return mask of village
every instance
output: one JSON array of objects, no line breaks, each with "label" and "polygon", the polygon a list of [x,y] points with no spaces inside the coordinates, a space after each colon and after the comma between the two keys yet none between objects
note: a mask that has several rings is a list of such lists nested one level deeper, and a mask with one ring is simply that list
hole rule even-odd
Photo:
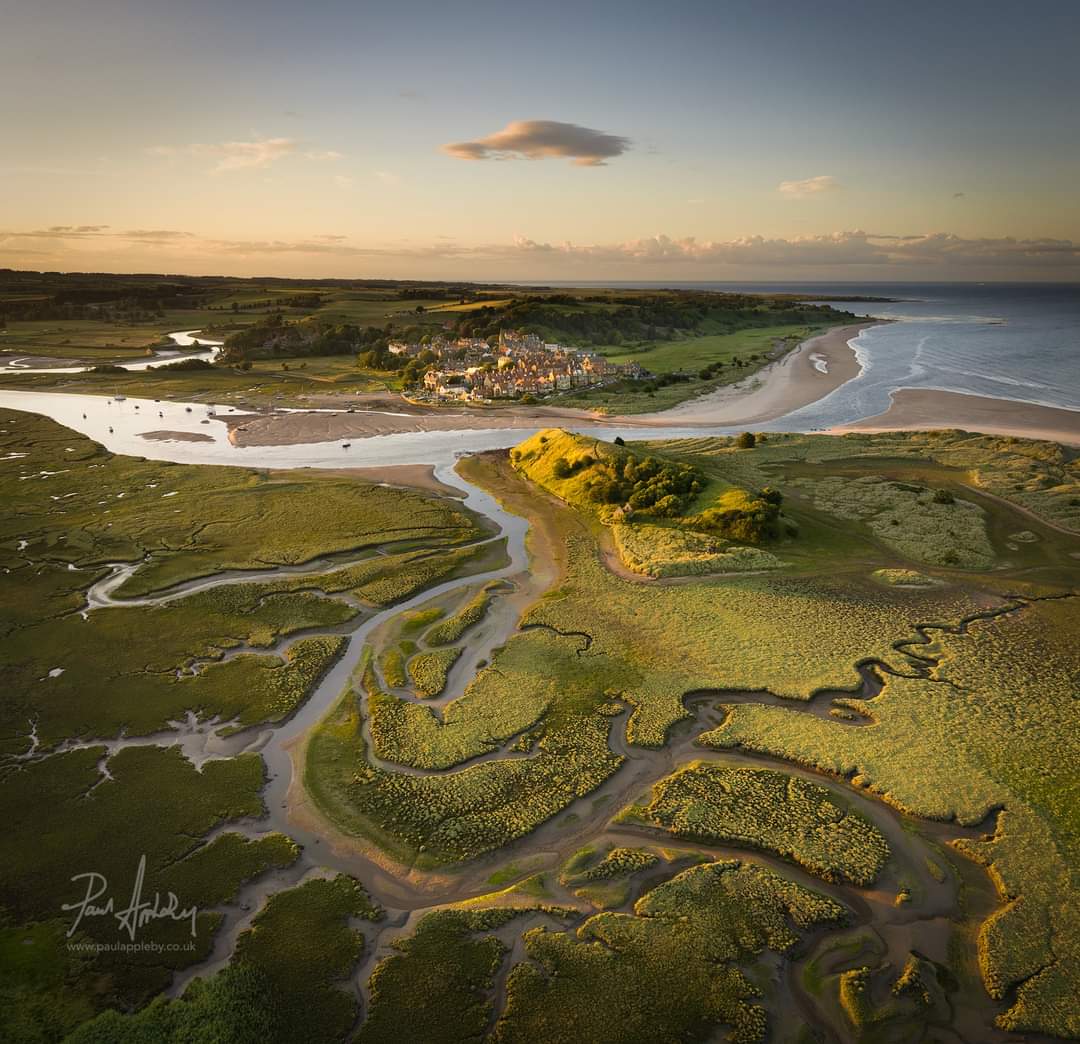
[{"label": "village", "polygon": [[422,388],[412,394],[415,398],[427,401],[467,400],[480,402],[529,396],[538,397],[576,388],[608,384],[621,379],[644,379],[648,374],[638,363],[614,364],[597,353],[545,342],[538,335],[502,330],[499,335],[497,346],[493,347],[484,338],[462,338],[452,341],[437,335],[429,344],[392,342],[388,349],[391,354],[416,358],[428,353],[434,356],[433,367],[424,374]]}]

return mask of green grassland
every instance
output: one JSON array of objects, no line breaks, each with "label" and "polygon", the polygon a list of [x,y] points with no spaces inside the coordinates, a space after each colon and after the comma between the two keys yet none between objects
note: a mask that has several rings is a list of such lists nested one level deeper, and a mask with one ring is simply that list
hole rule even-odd
[{"label": "green grassland", "polygon": [[[437,544],[463,543],[477,536],[477,523],[453,503],[413,492],[347,479],[284,473],[268,474],[239,468],[185,466],[112,455],[88,439],[40,417],[4,410],[0,415],[0,481],[8,510],[0,521],[0,546],[9,556],[24,539],[28,558],[99,569],[105,562],[146,560],[117,594],[132,597],[227,569],[256,569],[301,563],[323,555],[366,549],[399,541],[433,540]],[[315,482],[320,496],[309,496]]]},{"label": "green grassland", "polygon": [[[954,693],[972,690],[970,679],[918,675],[936,646],[917,644],[920,624],[946,626],[1010,605],[1007,589],[1047,594],[1068,543],[1053,544],[1041,522],[1030,522],[1039,539],[1005,547],[1020,529],[1014,507],[980,496],[990,483],[1007,500],[1016,490],[1001,477],[1029,467],[1067,480],[1072,462],[1053,447],[1014,446],[1007,455],[988,440],[978,461],[967,436],[913,437],[948,461],[964,454],[965,468],[898,452],[904,441],[771,436],[753,450],[738,449],[731,440],[696,440],[638,450],[691,465],[701,486],[688,511],[731,488],[758,489],[809,475],[919,484],[915,499],[944,488],[979,505],[980,531],[993,560],[1010,570],[1000,581],[965,564],[931,567],[923,585],[882,583],[875,574],[889,570],[906,581],[920,549],[893,536],[885,540],[833,498],[818,504],[797,485],[784,503],[785,526],[774,552],[792,567],[782,573],[645,585],[611,574],[596,551],[601,519],[576,472],[555,476],[558,446],[522,446],[518,461],[490,488],[531,492],[538,522],[552,529],[566,552],[562,580],[525,614],[522,629],[440,714],[412,701],[350,691],[308,744],[305,781],[321,811],[346,832],[374,841],[404,863],[420,867],[470,860],[530,831],[619,769],[604,739],[603,717],[622,702],[633,707],[626,738],[633,744],[661,747],[672,724],[684,716],[683,695],[700,690],[762,690],[800,701],[822,690],[857,690],[856,663],[878,660],[892,669],[881,697],[855,703],[866,729],[773,706],[737,705],[716,737],[834,772],[921,816],[978,823],[1003,795],[999,769],[975,771],[966,759],[970,743]],[[821,789],[773,772],[737,773],[741,785],[714,787],[715,769],[698,766],[675,774],[653,793],[655,824],[693,839],[756,844],[835,880],[872,881],[887,854],[880,834]],[[1048,910],[1057,919],[1073,854],[1052,857],[1044,821],[1013,800],[991,845],[965,842],[964,851],[990,863],[1006,904],[982,931],[983,970],[994,996],[1007,1001],[1011,985],[1022,985],[1002,1024],[1017,1029],[1072,1025],[1056,940],[1047,941]],[[1014,767],[1020,758],[1001,739],[1022,728],[1032,779],[1042,779],[1049,750],[1066,766],[1064,708],[1043,707],[1002,658],[990,691],[962,704],[974,714],[971,729]],[[581,1016],[579,1003],[552,1003],[550,989],[570,989],[562,964],[536,1001],[515,1009],[512,999],[499,1022],[522,1010],[542,1021],[561,1009]],[[629,893],[620,876],[572,883],[581,899],[602,907],[620,906]],[[954,638],[959,647],[987,629],[1038,613],[1071,613],[1069,600],[1039,602]],[[1058,521],[1062,480],[1029,489],[1022,507]],[[366,712],[377,756],[435,775],[397,774],[368,766],[360,722]],[[1059,772],[1040,797],[1061,815],[1070,802]],[[522,457],[534,451],[536,482],[562,498],[556,502],[522,481]],[[458,766],[517,737],[511,750],[528,754]],[[1058,737],[1052,742],[1026,724],[1037,714]],[[594,758],[608,754],[605,765],[580,756],[586,726]],[[1028,880],[1005,874],[1026,853]],[[1064,669],[1073,657],[1065,637],[1057,655]],[[940,721],[941,744],[921,740]],[[528,1032],[556,1032],[543,1021],[530,1024]],[[1042,629],[1067,635],[1069,627],[1044,624]],[[544,941],[530,955],[544,965]],[[920,538],[900,521],[904,541]],[[590,442],[589,454],[616,452]],[[890,706],[896,708],[895,726],[886,730]]]},{"label": "green grassland", "polygon": [[[189,989],[183,1001],[159,1001],[138,1016],[97,1013],[138,1010],[168,985],[174,971],[208,958],[223,919],[216,907],[233,901],[246,881],[293,864],[300,849],[283,834],[246,834],[264,813],[265,764],[257,753],[194,764],[178,748],[137,742],[189,713],[241,727],[283,720],[307,698],[364,612],[393,602],[448,576],[505,561],[505,548],[455,502],[316,473],[275,478],[241,469],[187,467],[119,457],[43,418],[6,411],[0,417],[0,486],[7,509],[0,524],[4,595],[0,603],[0,658],[7,683],[0,697],[0,810],[7,832],[0,886],[0,1038],[24,1041],[59,1040],[85,1022],[83,1040],[340,1040],[357,1018],[356,999],[337,984],[356,963],[362,942],[349,920],[373,914],[356,884],[314,883],[274,897],[241,940],[229,970]],[[126,952],[89,949],[121,938],[113,916],[84,919],[69,948],[66,934],[75,916],[62,908],[84,894],[77,874],[102,873],[118,905],[127,900],[142,856],[147,857],[143,896],[175,894],[180,904],[196,908],[192,938],[188,920],[152,921],[138,936],[174,950]],[[115,594],[140,596],[230,569],[264,570],[327,558],[350,562],[318,572],[212,586],[156,602],[87,608],[86,591],[120,562],[139,566]]]},{"label": "green grassland", "polygon": [[143,371],[61,374],[53,373],[21,374],[11,371],[0,374],[0,384],[16,390],[49,390],[88,394],[111,395],[119,392],[130,396],[264,408],[269,406],[302,407],[327,396],[338,397],[346,407],[351,396],[374,392],[398,392],[401,387],[400,378],[395,374],[359,367],[352,356],[315,357],[294,360],[255,360],[248,371],[221,364],[195,370],[169,370],[157,368]]},{"label": "green grassland", "polygon": [[[460,865],[514,843],[591,794],[594,816],[611,816],[640,783],[601,813],[629,745],[662,749],[690,694],[737,689],[740,700],[709,714],[703,745],[797,763],[850,782],[914,816],[958,823],[956,850],[986,866],[1002,901],[978,931],[980,968],[1007,1031],[1078,1035],[1080,922],[1071,908],[1080,856],[1075,705],[1080,618],[1076,596],[1077,458],[1059,446],[955,433],[843,437],[771,435],[749,450],[726,438],[614,447],[549,431],[481,470],[491,491],[531,510],[535,555],[550,553],[557,580],[454,700],[428,702],[497,595],[468,575],[507,562],[505,546],[456,503],[333,477],[175,466],[117,457],[45,420],[0,413],[0,489],[11,507],[0,528],[0,657],[8,684],[1,698],[0,808],[13,854],[0,873],[0,1037],[21,1040],[132,1041],[472,1041],[765,1040],[784,961],[848,919],[843,905],[753,860],[718,862],[665,848],[670,839],[760,849],[840,885],[872,883],[889,857],[883,835],[829,790],[781,770],[675,760],[629,811],[641,848],[583,831],[551,869],[520,851],[490,877],[508,890],[419,917],[374,968],[364,1024],[349,980],[365,947],[358,923],[380,914],[357,881],[315,878],[273,896],[240,936],[230,965],[173,1000],[151,1000],[178,970],[210,954],[221,913],[245,882],[293,863],[298,847],[282,834],[246,835],[263,810],[264,763],[256,753],[192,765],[177,748],[93,744],[148,733],[191,711],[243,725],[283,719],[305,700],[358,620],[452,576],[463,586],[380,625],[351,683],[299,753],[306,795],[339,832],[382,850],[424,885],[451,880]],[[141,853],[147,854],[147,891],[171,891],[197,907],[195,950],[153,955],[95,953],[66,947],[73,874],[98,869],[125,895]],[[947,1027],[946,971],[904,945],[897,963],[871,971],[861,949],[840,969],[806,967],[817,997],[866,1040]],[[611,502],[591,495],[598,481],[637,501],[630,521],[638,562],[675,561],[670,533],[714,539],[712,554],[770,557],[784,567],[742,576],[611,572]],[[135,597],[226,570],[295,565],[330,556],[315,572],[212,587],[154,604],[84,609],[86,590],[116,562],[141,563],[118,593]],[[710,533],[711,511],[745,512],[768,486],[785,495],[759,547]],[[842,690],[861,727],[804,710],[821,690]],[[884,688],[858,699],[859,665],[880,660]],[[154,938],[186,941],[188,924],[159,922]],[[84,922],[78,940],[104,940],[105,919]],[[569,894],[576,911],[537,906]],[[793,703],[745,703],[763,690]]]},{"label": "green grassland", "polygon": [[856,477],[877,473],[891,479],[901,474],[932,488],[941,483],[999,497],[1066,531],[1080,534],[1080,453],[1056,443],[1011,437],[974,434],[957,430],[863,434],[833,436],[771,433],[751,450],[740,450],[727,438],[696,438],[664,442],[664,451],[702,464],[709,462],[743,484],[772,480],[788,472],[799,477],[837,475]]},{"label": "green grassland", "polygon": [[861,706],[876,724],[861,730],[767,706],[733,706],[723,727],[701,738],[703,743],[762,751],[853,779],[894,805],[926,818],[981,824],[992,810],[1002,810],[991,840],[957,842],[962,850],[989,865],[1004,906],[984,924],[979,941],[982,970],[992,996],[1010,1001],[999,1021],[1005,1029],[1075,1036],[1080,1030],[1080,1015],[1075,1007],[1080,927],[1072,901],[1080,859],[1080,794],[1073,769],[1080,754],[1075,725],[1076,648],[1080,635],[1080,610],[1075,597],[1033,602],[1008,615],[973,624],[965,635],[943,634],[919,655],[933,655],[938,661],[926,678],[888,677],[880,695]]},{"label": "green grassland", "polygon": [[428,645],[445,645],[454,643],[460,640],[466,631],[480,621],[486,613],[493,597],[492,592],[497,587],[496,583],[487,585],[459,610],[427,631],[424,637]]},{"label": "green grassland", "polygon": [[508,978],[506,1006],[495,1027],[493,1039],[501,1044],[541,1040],[568,1044],[572,1041],[682,1040],[705,1039],[721,1024],[730,1027],[728,1039],[741,1043],[765,1040],[768,1027],[765,1009],[757,1002],[760,992],[742,970],[766,950],[787,954],[798,945],[802,933],[818,925],[842,923],[846,913],[836,902],[802,887],[761,866],[733,861],[710,863],[688,869],[640,898],[631,914],[604,912],[589,918],[574,935],[535,927],[524,934],[528,960],[514,966]]},{"label": "green grassland", "polygon": [[873,883],[889,856],[887,841],[868,820],[844,807],[828,789],[780,772],[764,769],[730,768],[699,762],[685,766],[655,785],[649,798],[622,811],[620,822],[640,822],[666,829],[681,839],[712,844],[737,843],[749,845],[788,859],[827,881],[847,881],[864,886]]},{"label": "green grassland", "polygon": [[987,568],[993,563],[994,553],[986,532],[984,512],[978,505],[955,497],[946,490],[932,491],[922,486],[884,480],[881,476],[868,475],[858,478],[820,475],[812,478],[789,479],[785,487],[805,491],[816,507],[835,517],[864,522],[877,538],[909,559],[936,565]]},{"label": "green grassland", "polygon": [[[356,607],[325,595],[347,591],[375,605],[389,604],[483,559],[485,544],[456,547],[434,557],[429,548],[456,545],[482,535],[475,521],[452,503],[424,495],[341,479],[274,479],[241,469],[176,466],[112,456],[95,444],[43,419],[5,411],[2,418],[0,484],[9,511],[0,522],[0,545],[9,597],[0,618],[0,657],[10,682],[0,707],[3,747],[14,754],[26,747],[32,722],[43,748],[66,739],[140,735],[162,728],[189,710],[247,725],[283,719],[300,703],[339,652],[343,640],[335,635],[300,637],[281,655],[273,647],[298,631],[339,626],[357,617]],[[213,588],[160,604],[99,608],[80,616],[87,587],[107,573],[106,562],[140,562],[116,594],[136,596],[229,569],[263,569],[398,543],[414,549],[374,557],[325,574]]]},{"label": "green grassland", "polygon": [[178,1000],[159,999],[133,1017],[110,1010],[82,1027],[71,1037],[73,1044],[141,1044],[148,1041],[174,1042],[219,1041],[223,1044],[292,1044],[299,1039],[323,1044],[344,1039],[358,1018],[357,1000],[342,987],[364,950],[363,935],[349,925],[352,919],[377,920],[382,914],[355,879],[341,875],[332,879],[312,879],[302,886],[275,894],[237,941],[234,957],[227,968],[208,980],[196,979]]},{"label": "green grassland", "polygon": [[361,726],[360,698],[350,687],[334,710],[310,736],[305,757],[305,788],[321,812],[343,832],[374,841],[399,861],[422,868],[463,861],[500,847],[527,834],[578,798],[594,790],[619,767],[623,759],[608,749],[608,721],[599,714],[569,718],[560,728],[549,728],[537,744],[533,757],[487,761],[449,773],[422,775],[386,772],[368,764]]},{"label": "green grassland", "polygon": [[578,852],[563,864],[558,881],[577,898],[583,900],[596,909],[616,909],[625,905],[629,901],[634,877],[652,870],[661,864],[662,856],[648,848],[632,848],[621,846],[604,846],[598,851],[597,847],[589,846]]},{"label": "green grassland", "polygon": [[[144,894],[175,892],[184,907],[197,906],[202,911],[232,897],[245,879],[295,860],[298,848],[283,835],[268,835],[256,841],[224,832],[208,843],[204,836],[215,827],[262,813],[263,764],[255,754],[207,763],[200,772],[174,748],[131,747],[106,758],[105,748],[89,748],[49,757],[6,772],[0,784],[0,810],[5,824],[7,853],[0,882],[0,904],[13,926],[62,921],[66,932],[74,917],[61,908],[83,896],[87,886],[71,877],[91,870],[104,875],[119,902],[130,894],[140,857],[147,856]],[[55,994],[74,989],[90,1009],[144,1003],[167,984],[172,970],[207,957],[220,914],[199,912],[192,937],[190,920],[157,922],[142,935],[157,942],[181,944],[176,951],[160,953],[81,953],[56,944],[42,961],[47,973],[17,981],[18,1008],[4,1008],[0,1020],[26,1014],[26,1009],[47,1010]],[[114,918],[85,918],[79,926],[79,941],[108,943],[121,938]],[[84,964],[73,983],[68,962],[73,959]],[[27,937],[44,946],[48,940],[32,933]]]},{"label": "green grassland", "polygon": [[698,370],[718,364],[730,367],[736,359],[747,359],[763,354],[774,355],[827,328],[825,324],[816,327],[796,324],[786,324],[747,329],[732,333],[708,334],[697,337],[661,343],[639,350],[605,353],[610,360],[617,363],[636,361],[647,370],[658,374],[680,371]]},{"label": "green grassland", "polygon": [[613,544],[623,564],[636,573],[655,578],[683,576],[699,576],[732,572],[748,572],[780,568],[784,563],[774,554],[763,548],[736,545],[711,535],[657,525],[616,523],[612,528]]},{"label": "green grassland", "polygon": [[435,697],[441,694],[446,685],[448,672],[461,654],[461,650],[457,648],[424,651],[413,657],[408,664],[408,671],[419,697]]},{"label": "green grassland", "polygon": [[668,455],[656,455],[557,429],[545,429],[521,443],[510,455],[518,472],[598,523],[612,527],[614,547],[626,568],[653,577],[680,576],[778,567],[781,563],[767,552],[745,547],[779,535],[779,497],[774,490],[751,491]]},{"label": "green grassland", "polygon": [[981,602],[955,588],[898,591],[854,576],[733,576],[717,586],[715,582],[688,580],[677,586],[642,587],[613,575],[599,562],[589,537],[573,536],[567,541],[571,565],[568,579],[527,612],[526,623],[590,635],[591,641],[583,659],[588,665],[598,703],[614,693],[635,707],[626,732],[631,743],[661,747],[671,725],[687,715],[681,699],[686,692],[705,689],[767,690],[789,699],[804,700],[820,689],[856,689],[860,679],[853,665],[866,659],[901,661],[893,647],[921,620],[955,620],[978,609]]},{"label": "green grassland", "polygon": [[[169,333],[203,328],[214,321],[214,313],[206,310],[169,311],[162,317],[132,321],[54,320],[9,322],[0,335],[0,351],[14,355],[27,355],[61,359],[84,360],[88,362],[131,361],[149,355],[152,347],[176,347],[165,335]],[[216,339],[207,333],[207,339]]]},{"label": "green grassland", "polygon": [[427,1044],[451,1044],[484,1038],[495,1011],[488,995],[499,967],[507,955],[507,946],[492,932],[522,914],[519,910],[505,907],[476,910],[448,909],[430,913],[421,918],[412,934],[395,941],[394,947],[398,952],[380,961],[370,978],[370,1010],[357,1038],[359,1044],[398,1044],[402,1041],[423,1041]]}]

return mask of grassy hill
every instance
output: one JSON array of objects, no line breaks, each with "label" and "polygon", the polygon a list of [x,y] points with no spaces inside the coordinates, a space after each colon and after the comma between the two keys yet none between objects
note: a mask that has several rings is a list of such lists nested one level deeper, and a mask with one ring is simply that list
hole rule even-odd
[{"label": "grassy hill", "polygon": [[545,429],[521,443],[510,454],[517,471],[582,513],[613,530],[615,550],[630,570],[656,577],[777,567],[781,562],[767,552],[739,545],[759,544],[778,532],[780,496],[773,490],[754,492],[708,475],[688,462],[558,429]]}]

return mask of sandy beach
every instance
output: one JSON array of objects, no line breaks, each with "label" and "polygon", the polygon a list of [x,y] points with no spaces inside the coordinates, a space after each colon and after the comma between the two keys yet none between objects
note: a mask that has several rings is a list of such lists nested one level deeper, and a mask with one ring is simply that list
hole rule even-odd
[{"label": "sandy beach", "polygon": [[1071,445],[1080,445],[1080,411],[1031,404],[1002,399],[944,391],[905,388],[892,392],[892,405],[884,413],[833,429],[833,433],[852,431],[924,430],[928,429],[953,428],[985,433],[1056,441]]},{"label": "sandy beach", "polygon": [[649,417],[649,423],[670,424],[714,424],[728,426],[759,424],[776,419],[819,400],[859,374],[861,369],[855,351],[849,344],[862,330],[882,324],[879,319],[867,322],[834,328],[804,342],[796,349],[747,379]]},{"label": "sandy beach", "polygon": [[861,372],[856,356],[848,342],[864,329],[879,322],[875,321],[835,328],[806,341],[792,351],[746,379],[660,413],[625,416],[600,414],[585,410],[543,405],[484,408],[429,409],[387,399],[385,395],[356,412],[295,413],[229,418],[229,439],[236,446],[281,445],[356,439],[409,432],[551,427],[566,423],[648,428],[687,423],[727,427],[773,420],[822,398]]}]

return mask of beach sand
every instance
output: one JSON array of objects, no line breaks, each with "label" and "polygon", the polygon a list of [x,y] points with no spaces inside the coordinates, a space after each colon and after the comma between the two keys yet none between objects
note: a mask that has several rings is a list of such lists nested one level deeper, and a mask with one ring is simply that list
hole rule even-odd
[{"label": "beach sand", "polygon": [[155,430],[140,433],[140,437],[152,441],[208,442],[215,442],[214,437],[210,435],[196,432],[189,432],[169,430]]},{"label": "beach sand", "polygon": [[352,477],[389,485],[415,488],[458,499],[465,499],[466,493],[459,488],[448,485],[436,478],[433,465],[390,465],[383,467],[366,467],[321,470],[320,475]]},{"label": "beach sand", "polygon": [[1050,407],[995,398],[944,391],[905,388],[893,391],[891,407],[882,414],[832,429],[832,433],[955,428],[969,431],[1055,441],[1071,445],[1080,445],[1080,411]]},{"label": "beach sand", "polygon": [[747,379],[660,413],[629,416],[606,415],[584,410],[550,406],[510,406],[490,408],[425,408],[389,401],[382,394],[377,408],[353,412],[295,413],[229,418],[229,439],[236,446],[280,445],[357,439],[405,432],[532,428],[564,424],[613,426],[642,429],[683,424],[699,424],[729,427],[773,420],[823,397],[861,372],[855,353],[847,342],[876,321],[835,328],[807,341]]},{"label": "beach sand", "polygon": [[881,324],[880,320],[835,328],[804,342],[795,350],[747,379],[649,417],[650,424],[714,424],[728,427],[746,424],[759,424],[776,419],[821,399],[860,373],[861,368],[850,342],[863,330]]}]

